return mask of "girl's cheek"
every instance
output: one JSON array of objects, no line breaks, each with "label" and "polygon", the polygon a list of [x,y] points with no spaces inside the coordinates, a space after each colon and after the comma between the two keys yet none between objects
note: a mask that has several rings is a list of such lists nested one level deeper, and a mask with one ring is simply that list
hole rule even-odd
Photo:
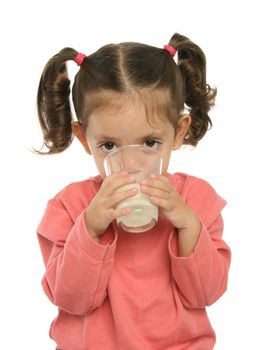
[{"label": "girl's cheek", "polygon": [[106,177],[104,166],[104,161],[105,157],[104,156],[100,156],[98,153],[94,152],[92,155],[93,158],[97,168],[100,175],[103,179]]}]

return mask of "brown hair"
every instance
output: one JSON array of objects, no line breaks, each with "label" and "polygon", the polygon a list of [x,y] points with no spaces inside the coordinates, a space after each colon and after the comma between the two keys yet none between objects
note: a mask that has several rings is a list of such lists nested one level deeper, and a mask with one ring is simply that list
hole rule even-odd
[{"label": "brown hair", "polygon": [[[216,94],[216,89],[212,89],[206,82],[206,59],[202,50],[188,38],[179,34],[174,34],[169,42],[178,52],[178,64],[176,64],[171,54],[163,49],[139,43],[129,42],[105,45],[96,52],[86,57],[76,75],[72,89],[72,97],[77,118],[86,130],[88,117],[95,108],[104,108],[108,103],[116,106],[117,99],[111,97],[124,95],[129,97],[137,93],[142,99],[147,111],[153,108],[163,113],[176,128],[179,116],[182,112],[185,104],[190,110],[192,121],[184,142],[195,146],[212,124],[208,112],[213,105]],[[44,145],[48,148],[48,152],[38,152],[42,154],[63,152],[71,143],[73,138],[72,127],[72,114],[69,101],[70,89],[70,82],[67,71],[66,64],[67,60],[74,60],[78,52],[71,48],[65,48],[49,60],[44,69],[39,84],[37,99],[38,114],[44,137]],[[154,103],[158,106],[150,106]],[[155,93],[157,98],[153,98]]]}]

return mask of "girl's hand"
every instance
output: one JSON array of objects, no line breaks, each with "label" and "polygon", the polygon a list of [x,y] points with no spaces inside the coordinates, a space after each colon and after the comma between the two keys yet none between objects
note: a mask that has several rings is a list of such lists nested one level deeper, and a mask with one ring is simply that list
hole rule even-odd
[{"label": "girl's hand", "polygon": [[194,249],[199,237],[201,229],[201,222],[191,208],[186,204],[178,193],[173,187],[167,177],[162,175],[151,175],[149,179],[141,183],[141,191],[149,196],[151,202],[159,206],[162,213],[171,223],[175,227],[178,229],[178,252],[179,256],[189,256]]},{"label": "girl's hand", "polygon": [[122,208],[114,209],[117,204],[125,199],[135,195],[138,191],[136,188],[121,192],[116,192],[119,188],[125,185],[135,182],[135,179],[131,177],[125,172],[121,172],[119,173],[115,173],[109,176],[104,179],[100,189],[97,193],[87,209],[85,213],[85,218],[86,224],[88,231],[92,237],[98,241],[98,236],[102,234],[107,228],[113,220],[121,216],[129,214],[133,210],[130,208]]},{"label": "girl's hand", "polygon": [[147,195],[148,195],[151,202],[160,207],[162,213],[176,228],[181,229],[187,229],[193,227],[193,223],[198,220],[195,214],[190,207],[186,204],[178,193],[171,184],[169,180],[166,176],[160,175],[151,175],[149,179],[142,182],[141,185],[141,191]]}]

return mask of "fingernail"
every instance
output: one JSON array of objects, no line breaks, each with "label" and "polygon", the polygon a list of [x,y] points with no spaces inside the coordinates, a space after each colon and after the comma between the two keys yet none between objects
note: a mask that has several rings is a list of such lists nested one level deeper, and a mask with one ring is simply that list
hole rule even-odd
[{"label": "fingernail", "polygon": [[151,174],[149,177],[154,179],[155,177],[156,179],[156,175],[155,174]]},{"label": "fingernail", "polygon": [[123,209],[124,215],[126,215],[133,211],[133,208],[127,207],[129,208],[125,208]]},{"label": "fingernail", "polygon": [[129,177],[128,182],[135,182],[137,180],[133,177]]}]

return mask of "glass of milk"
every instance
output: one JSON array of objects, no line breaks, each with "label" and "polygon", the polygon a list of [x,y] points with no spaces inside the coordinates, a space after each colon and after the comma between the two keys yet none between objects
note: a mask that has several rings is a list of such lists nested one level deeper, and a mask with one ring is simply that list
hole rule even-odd
[{"label": "glass of milk", "polygon": [[161,174],[162,168],[162,158],[156,150],[144,145],[130,145],[126,146],[123,146],[112,152],[104,159],[104,166],[107,177],[115,172],[126,171],[128,172],[129,176],[133,176],[137,181],[134,183],[125,185],[118,189],[118,191],[125,191],[135,187],[138,188],[137,194],[119,203],[116,208],[132,207],[133,211],[127,215],[117,219],[117,223],[123,230],[135,233],[144,232],[151,229],[156,223],[158,219],[158,207],[150,202],[149,198],[139,189],[141,181],[148,178],[152,174]]}]

